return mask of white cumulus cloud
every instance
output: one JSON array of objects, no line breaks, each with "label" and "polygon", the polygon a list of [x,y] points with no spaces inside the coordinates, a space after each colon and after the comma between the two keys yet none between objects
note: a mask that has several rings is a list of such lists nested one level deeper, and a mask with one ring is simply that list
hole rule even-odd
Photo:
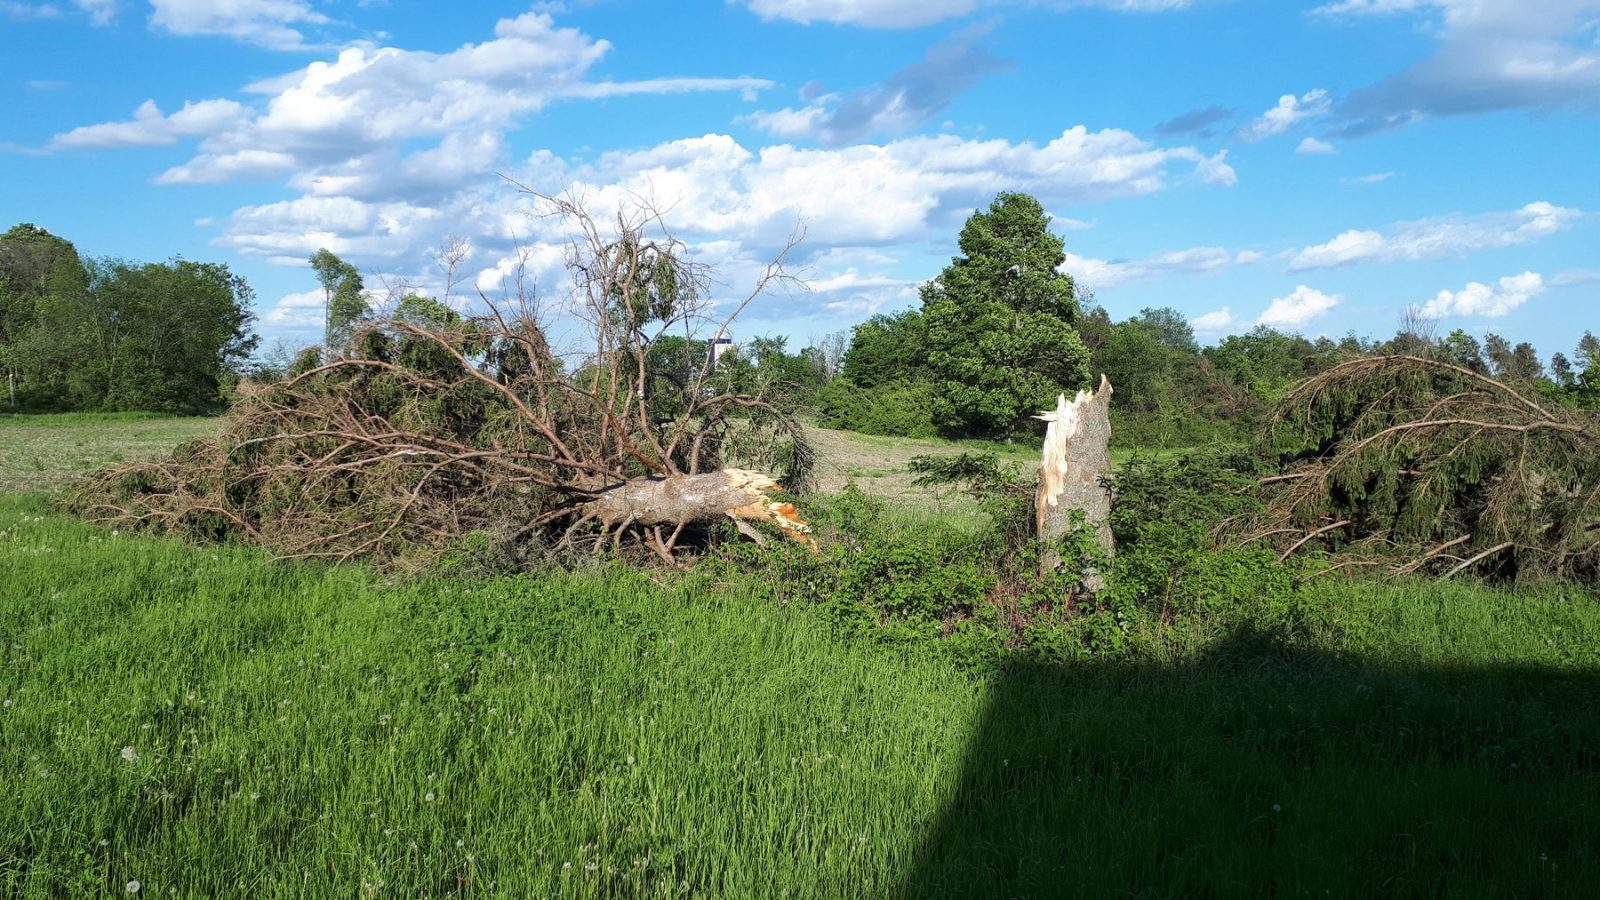
[{"label": "white cumulus cloud", "polygon": [[328,17],[316,11],[303,0],[151,0],[152,12],[149,20],[153,27],[176,35],[197,36],[224,36],[274,49],[297,49],[305,45],[303,33],[295,26],[320,25],[330,21]]},{"label": "white cumulus cloud", "polygon": [[1208,334],[1218,334],[1228,331],[1238,324],[1233,315],[1230,307],[1225,306],[1219,310],[1190,318],[1190,325],[1198,332]]},{"label": "white cumulus cloud", "polygon": [[1344,296],[1336,294],[1329,294],[1300,284],[1287,296],[1274,299],[1257,320],[1257,324],[1277,328],[1299,328],[1324,315],[1343,302]]},{"label": "white cumulus cloud", "polygon": [[1459,291],[1442,290],[1420,308],[1420,314],[1427,318],[1442,318],[1452,316],[1502,317],[1508,314],[1545,290],[1545,281],[1539,273],[1528,271],[1518,275],[1502,277],[1493,285],[1473,281]]},{"label": "white cumulus cloud", "polygon": [[236,125],[248,117],[248,110],[241,104],[232,100],[216,99],[185,103],[184,107],[170,115],[163,114],[154,100],[148,100],[137,109],[131,119],[79,127],[55,136],[51,145],[56,148],[110,148],[172,145],[183,138],[207,135]]}]

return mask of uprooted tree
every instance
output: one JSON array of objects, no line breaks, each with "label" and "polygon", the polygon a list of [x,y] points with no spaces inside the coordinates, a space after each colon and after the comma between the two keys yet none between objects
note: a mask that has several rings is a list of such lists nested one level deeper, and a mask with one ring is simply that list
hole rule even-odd
[{"label": "uprooted tree", "polygon": [[642,204],[603,224],[572,198],[534,195],[543,212],[567,233],[571,306],[587,337],[579,351],[554,351],[545,312],[519,276],[510,297],[483,301],[483,314],[464,317],[448,304],[413,296],[355,333],[341,350],[274,385],[245,385],[217,440],[191,442],[165,460],[115,467],[87,478],[66,501],[81,515],[111,524],[155,527],[210,539],[243,538],[282,556],[407,561],[475,541],[518,556],[646,550],[669,562],[689,543],[703,543],[722,521],[761,541],[758,524],[805,543],[811,540],[793,505],[774,497],[780,484],[759,470],[781,470],[791,488],[801,489],[811,455],[790,409],[763,385],[735,384],[694,335],[725,326],[756,297],[789,277],[782,265],[793,239],[757,279],[751,291],[713,320],[709,271],[691,261],[654,209]]},{"label": "uprooted tree", "polygon": [[1451,575],[1474,569],[1502,577],[1551,575],[1593,578],[1600,572],[1600,430],[1592,413],[1544,400],[1526,389],[1440,359],[1398,355],[1357,359],[1331,368],[1296,387],[1278,408],[1272,434],[1285,463],[1280,473],[1264,479],[1266,514],[1230,523],[1242,540],[1275,542],[1284,559],[1314,550],[1332,551],[1337,558],[1322,571],[1379,566],[1391,573]]}]

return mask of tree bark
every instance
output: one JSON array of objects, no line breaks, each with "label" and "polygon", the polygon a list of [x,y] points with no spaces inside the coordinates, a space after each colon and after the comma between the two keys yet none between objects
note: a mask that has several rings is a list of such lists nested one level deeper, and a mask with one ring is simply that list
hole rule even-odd
[{"label": "tree bark", "polygon": [[708,473],[690,475],[680,474],[629,479],[579,506],[585,518],[597,519],[609,529],[710,522],[726,517],[740,523],[766,521],[778,527],[785,536],[815,548],[808,524],[800,519],[793,504],[772,500],[771,495],[782,488],[772,479],[759,473],[730,468]]},{"label": "tree bark", "polygon": [[[1110,438],[1109,405],[1113,389],[1104,375],[1096,392],[1079,391],[1071,403],[1061,394],[1056,409],[1034,417],[1049,423],[1042,453],[1039,486],[1036,493],[1036,526],[1043,547],[1040,562],[1043,573],[1056,572],[1062,565],[1059,542],[1073,527],[1074,512],[1081,511],[1083,527],[1089,528],[1106,551],[1115,549],[1109,522],[1111,504],[1109,442]],[[1093,590],[1104,586],[1098,572],[1084,572],[1085,583]]]}]

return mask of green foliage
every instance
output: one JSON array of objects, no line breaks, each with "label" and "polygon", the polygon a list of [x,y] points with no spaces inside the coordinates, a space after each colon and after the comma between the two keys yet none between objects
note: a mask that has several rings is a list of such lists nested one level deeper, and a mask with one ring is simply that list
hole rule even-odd
[{"label": "green foliage", "polygon": [[850,343],[843,364],[842,376],[855,385],[866,389],[876,388],[893,382],[918,379],[926,376],[928,342],[924,317],[919,310],[906,310],[892,315],[875,315],[852,329]]},{"label": "green foliage", "polygon": [[1190,447],[1226,438],[1234,439],[1255,425],[1262,409],[1252,394],[1242,390],[1202,356],[1186,319],[1173,309],[1146,309],[1122,323],[1112,324],[1100,309],[1087,320],[1096,323],[1093,371],[1107,375],[1116,390],[1112,406],[1113,440],[1117,446],[1143,448]]},{"label": "green foliage", "polygon": [[[0,370],[16,383],[18,407],[40,409],[137,410],[193,413],[220,407],[257,340],[251,333],[253,294],[246,282],[223,265],[176,259],[168,263],[137,264],[118,260],[81,260],[71,243],[31,225],[18,225],[0,236]],[[10,402],[9,389],[0,402]]]},{"label": "green foliage", "polygon": [[249,332],[253,295],[247,283],[224,265],[178,260],[164,264],[137,264],[108,260],[91,261],[84,267],[89,278],[80,291],[46,294],[37,300],[34,324],[16,347],[15,354],[34,404],[81,409],[196,412],[220,408],[231,380],[257,342]]},{"label": "green foliage", "polygon": [[931,415],[937,388],[930,382],[910,380],[889,381],[864,389],[848,379],[840,378],[832,381],[821,388],[816,397],[819,424],[824,427],[848,430],[866,434],[921,438],[935,437],[939,430]]},{"label": "green foliage", "polygon": [[1262,404],[1269,406],[1285,395],[1291,387],[1302,379],[1326,368],[1343,357],[1361,352],[1365,348],[1352,338],[1338,344],[1327,341],[1313,342],[1299,335],[1287,334],[1262,325],[1245,334],[1228,336],[1216,346],[1206,349],[1205,356],[1209,362]]},{"label": "green foliage", "polygon": [[921,291],[928,339],[928,370],[937,390],[933,407],[934,419],[951,435],[1010,439],[1035,430],[1030,416],[1053,405],[1056,394],[1088,385],[1089,355],[1072,324],[1079,313],[1072,280],[1058,270],[1065,258],[1062,239],[1048,231],[1049,219],[1036,199],[1023,194],[1002,193],[986,211],[972,214],[958,237],[962,254]]},{"label": "green foliage", "polygon": [[358,269],[324,247],[310,257],[309,261],[325,294],[325,322],[323,346],[327,348],[340,348],[354,336],[360,322],[368,318],[369,312],[364,291],[364,283]]},{"label": "green foliage", "polygon": [[[786,337],[753,337],[721,356],[712,383],[712,389],[761,397],[787,410],[793,410],[813,405],[823,385],[823,377],[813,358],[804,353],[794,354],[788,352]],[[691,346],[705,347],[704,342],[691,342]],[[697,362],[704,364],[703,351]]]},{"label": "green foliage", "polygon": [[1427,571],[1452,574],[1470,567],[1501,578],[1572,576],[1588,579],[1600,571],[1600,550],[1592,539],[1595,523],[1600,521],[1600,429],[1592,412],[1553,402],[1521,383],[1510,383],[1438,360],[1401,356],[1362,358],[1334,368],[1296,387],[1275,414],[1272,446],[1279,452],[1283,475],[1274,481],[1268,520],[1254,527],[1297,536],[1329,523],[1338,523],[1318,543],[1364,565],[1383,564],[1398,572]]},{"label": "green foliage", "polygon": [[[974,529],[937,515],[917,515],[891,509],[852,486],[837,496],[812,500],[807,506],[824,548],[820,557],[795,549],[757,551],[737,544],[722,551],[727,565],[771,580],[775,600],[821,603],[842,631],[878,642],[931,647],[978,670],[1024,661],[1056,663],[1097,657],[1154,658],[1235,626],[1296,628],[1306,610],[1295,572],[1269,550],[1219,548],[1211,535],[1222,519],[1260,511],[1250,492],[1262,462],[1234,447],[1217,447],[1166,460],[1137,458],[1119,471],[1112,521],[1118,543],[1114,556],[1102,549],[1090,529],[1077,529],[1062,539],[1060,575],[1039,573],[1040,548],[1032,530],[1032,480],[988,451],[915,459],[911,467],[921,487],[953,486],[979,500],[984,522]],[[1105,586],[1089,591],[1079,573],[1096,571]]]}]

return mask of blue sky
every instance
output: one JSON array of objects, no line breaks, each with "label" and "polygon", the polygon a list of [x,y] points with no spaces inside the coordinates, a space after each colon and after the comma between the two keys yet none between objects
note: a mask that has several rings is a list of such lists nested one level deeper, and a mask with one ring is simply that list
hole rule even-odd
[{"label": "blue sky", "polygon": [[807,235],[795,258],[812,288],[767,296],[748,310],[738,332],[806,339],[915,303],[916,287],[949,260],[961,219],[1004,189],[1039,195],[1067,240],[1068,270],[1118,319],[1151,305],[1179,308],[1208,340],[1262,322],[1312,335],[1389,335],[1409,306],[1452,328],[1533,341],[1548,356],[1600,321],[1600,0],[1001,0],[708,0],[442,4],[409,0],[0,0],[0,93],[9,112],[0,126],[0,226],[28,220],[70,238],[88,255],[225,261],[255,286],[262,334],[300,344],[317,338],[321,302],[305,258],[325,245],[369,273],[369,283],[443,289],[435,257],[454,237],[470,244],[461,287],[498,293],[519,254],[554,307],[561,302],[560,233],[499,176],[549,192],[578,191],[599,211],[633,196],[652,197],[699,259],[717,267],[732,298],[799,224]]}]

